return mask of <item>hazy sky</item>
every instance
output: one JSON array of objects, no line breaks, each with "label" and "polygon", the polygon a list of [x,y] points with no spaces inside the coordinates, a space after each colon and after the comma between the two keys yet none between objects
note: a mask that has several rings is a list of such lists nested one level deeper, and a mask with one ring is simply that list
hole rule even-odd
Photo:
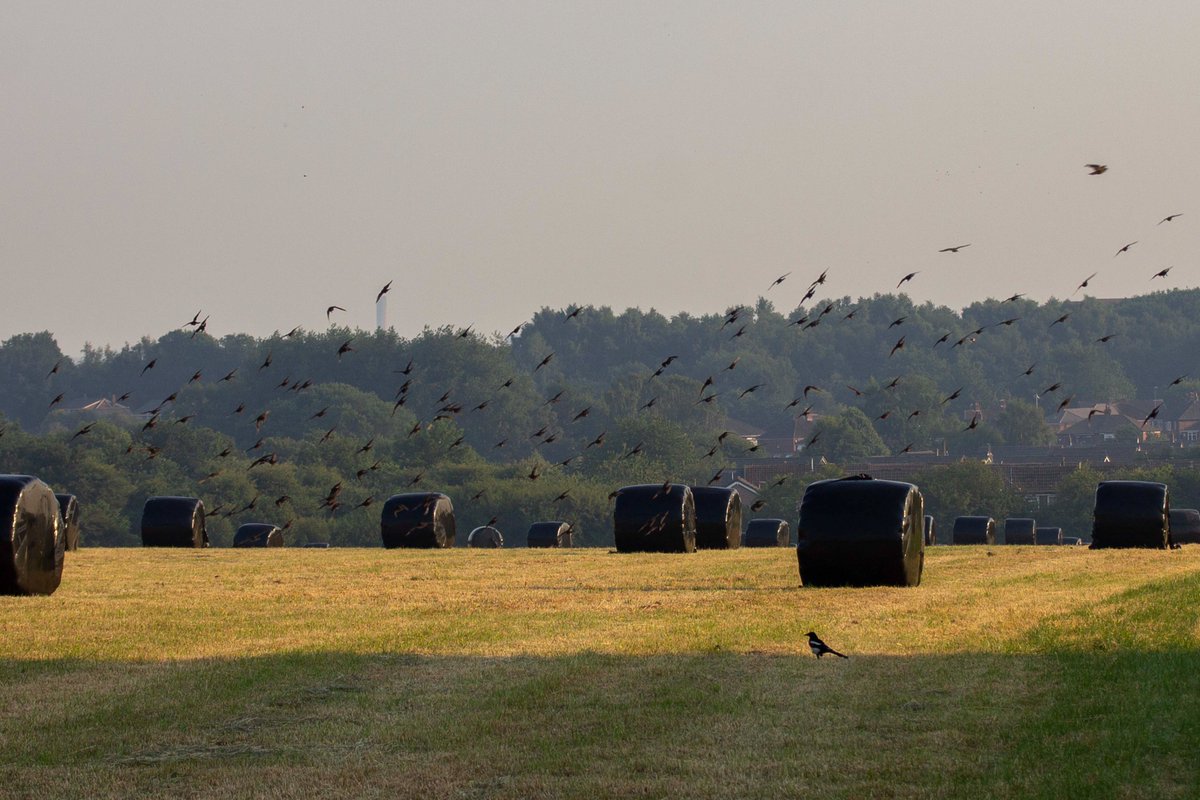
[{"label": "hazy sky", "polygon": [[[85,343],[118,345],[177,327],[203,308],[213,335],[324,327],[326,305],[346,306],[342,324],[372,328],[374,293],[392,279],[390,322],[403,336],[446,323],[505,333],[539,308],[577,303],[708,313],[757,298],[780,273],[794,275],[767,295],[788,312],[824,268],[831,297],[891,292],[905,272],[921,271],[906,289],[913,298],[957,307],[990,296],[1066,297],[1092,271],[1095,296],[1120,296],[1200,284],[1200,3],[946,3],[447,2],[39,2],[5,2],[0,40],[0,264],[4,270],[0,338],[49,328],[71,355]],[[1107,175],[1088,176],[1089,162],[1108,164]],[[937,254],[938,248],[970,242],[960,254]],[[1173,264],[1168,283],[1148,277]]]}]

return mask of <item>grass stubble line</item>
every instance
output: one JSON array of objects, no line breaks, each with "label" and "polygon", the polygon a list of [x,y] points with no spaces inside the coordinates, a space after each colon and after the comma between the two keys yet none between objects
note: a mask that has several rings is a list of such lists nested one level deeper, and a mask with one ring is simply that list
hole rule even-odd
[{"label": "grass stubble line", "polygon": [[[1137,780],[1147,796],[1188,796],[1196,777],[1184,764],[1187,703],[1178,702],[1180,672],[1194,669],[1195,618],[1182,611],[1162,622],[1161,607],[1195,607],[1200,549],[1168,554],[1001,547],[932,549],[920,589],[799,590],[793,550],[702,553],[692,556],[623,556],[604,551],[387,553],[372,550],[192,553],[136,550],[72,552],[62,588],[51,598],[0,598],[6,682],[0,692],[0,797],[69,796],[292,797],[801,797],[818,784],[826,797],[1077,796],[1119,796]],[[848,662],[811,659],[802,635],[812,627],[853,656]],[[1147,715],[1129,713],[1127,701],[1096,702],[1097,681],[1146,701]],[[1156,756],[1139,760],[1124,742],[1135,731]],[[1119,759],[1107,767],[1101,743]],[[1139,639],[1109,634],[1128,627]]]}]

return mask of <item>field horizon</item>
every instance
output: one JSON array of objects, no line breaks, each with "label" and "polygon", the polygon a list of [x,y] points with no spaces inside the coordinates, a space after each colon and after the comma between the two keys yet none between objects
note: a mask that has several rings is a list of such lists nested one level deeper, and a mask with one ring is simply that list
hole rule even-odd
[{"label": "field horizon", "polygon": [[[1190,754],[1200,726],[1197,632],[1200,621],[1200,547],[1173,551],[1088,551],[1080,547],[930,547],[922,586],[914,588],[800,589],[793,548],[630,556],[602,549],[393,551],[379,549],[177,550],[85,548],[69,554],[62,585],[52,597],[0,598],[3,667],[0,797],[802,797],[1189,797],[1200,789],[1200,768]],[[850,659],[813,659],[804,634],[811,628]]]}]

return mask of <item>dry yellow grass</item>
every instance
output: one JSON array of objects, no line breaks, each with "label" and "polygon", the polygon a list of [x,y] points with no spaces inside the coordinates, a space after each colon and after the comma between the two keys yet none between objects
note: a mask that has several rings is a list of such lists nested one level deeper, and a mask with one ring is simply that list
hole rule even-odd
[{"label": "dry yellow grass", "polygon": [[[1087,551],[1082,548],[942,547],[928,552],[924,584],[916,589],[800,589],[792,549],[633,556],[600,551],[166,550],[83,550],[71,553],[61,589],[50,598],[0,598],[0,652],[7,678],[0,690],[0,796],[391,797],[866,797],[1053,796],[1061,787],[1042,763],[1023,764],[1027,739],[1042,740],[1089,677],[1072,673],[1130,649],[1129,640],[1105,632],[1127,619],[1139,619],[1138,646],[1187,659],[1197,636],[1196,620],[1156,616],[1155,609],[1197,594],[1200,547],[1177,552]],[[1195,769],[1152,775],[1150,796],[1186,796],[1195,786]],[[848,661],[813,660],[803,635],[811,628],[853,657]],[[1074,731],[1063,752],[1087,751],[1103,733]]]}]

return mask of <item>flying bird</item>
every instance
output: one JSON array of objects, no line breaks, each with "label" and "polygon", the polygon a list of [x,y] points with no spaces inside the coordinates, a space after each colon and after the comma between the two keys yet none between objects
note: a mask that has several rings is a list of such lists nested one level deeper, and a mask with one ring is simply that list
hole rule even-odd
[{"label": "flying bird", "polygon": [[979,419],[979,415],[974,415],[971,420],[968,426],[962,430],[964,432],[976,429],[978,425]]},{"label": "flying bird", "polygon": [[1114,258],[1122,253],[1127,252],[1129,248],[1138,243],[1136,240],[1129,243],[1120,248],[1114,255]]},{"label": "flying bird", "polygon": [[60,367],[65,359],[59,359],[48,373],[46,377],[48,378],[55,374],[59,372]]},{"label": "flying bird", "polygon": [[336,310],[344,312],[347,310],[341,306],[332,305],[327,308],[327,321],[330,320],[332,312]]},{"label": "flying bird", "polygon": [[351,342],[355,339],[349,339],[340,346],[337,352],[337,356],[340,362],[342,356],[347,353],[355,350],[351,346]]},{"label": "flying bird", "polygon": [[82,428],[75,432],[69,441],[72,441],[76,438],[86,435],[90,433],[96,423],[94,422],[86,425]]},{"label": "flying bird", "polygon": [[1181,213],[1177,213],[1165,217],[1157,224],[1160,225],[1164,223],[1172,221],[1183,214]]},{"label": "flying bird", "polygon": [[273,352],[269,351],[265,358],[263,362],[258,369],[260,371],[270,366],[272,362],[272,353]]},{"label": "flying bird", "polygon": [[958,253],[962,249],[966,247],[970,246],[970,243],[951,247],[944,248],[938,251],[940,253]]},{"label": "flying bird", "polygon": [[1055,382],[1055,383],[1043,390],[1040,394],[1047,394],[1056,391],[1062,387],[1062,382]]},{"label": "flying bird", "polygon": [[1160,404],[1155,405],[1151,412],[1147,416],[1143,421],[1141,425],[1144,428],[1147,423],[1152,419],[1155,419],[1158,415],[1159,411],[1162,407],[1162,403],[1158,403]]},{"label": "flying bird", "polygon": [[890,351],[889,356],[890,358],[897,351],[903,348],[905,344],[905,338],[903,335],[896,343]]},{"label": "flying bird", "polygon": [[1082,281],[1080,285],[1076,288],[1075,292],[1088,287],[1089,283],[1098,273],[1094,272]]},{"label": "flying bird", "polygon": [[782,275],[774,280],[768,288],[768,291],[776,286],[781,284],[791,274],[790,270],[789,272]]},{"label": "flying bird", "polygon": [[1092,175],[1100,175],[1104,173],[1108,170],[1108,166],[1100,164],[1086,164],[1085,167],[1092,171],[1087,174]]},{"label": "flying bird", "polygon": [[644,442],[639,442],[637,445],[621,457],[622,460],[640,454],[644,452],[643,447]]},{"label": "flying bird", "polygon": [[1060,412],[1069,407],[1069,406],[1073,399],[1073,395],[1069,395],[1060,402],[1057,408],[1056,412]]},{"label": "flying bird", "polygon": [[898,326],[904,323],[908,316],[901,316],[889,324],[888,329]]},{"label": "flying bird", "polygon": [[1168,267],[1163,269],[1153,275],[1150,280],[1161,277],[1165,278],[1169,272],[1173,267]]},{"label": "flying bird", "polygon": [[746,395],[754,392],[765,385],[763,384],[756,384],[742,391],[739,395],[739,399],[743,399]]},{"label": "flying bird", "polygon": [[155,367],[157,360],[156,358],[151,360],[142,368],[140,375],[144,374],[146,371],[151,369]]},{"label": "flying bird", "polygon": [[564,323],[572,319],[577,318],[584,308],[580,305],[566,315],[563,320]]},{"label": "flying bird", "polygon": [[902,278],[897,285],[896,288],[898,288],[904,283],[912,280],[920,271],[915,271],[910,273],[909,273]]},{"label": "flying bird", "polygon": [[933,347],[935,347],[940,344],[948,342],[949,339],[952,334],[949,331],[940,337],[934,344]]},{"label": "flying bird", "polygon": [[231,382],[238,370],[239,369],[235,368],[218,381],[221,382]]},{"label": "flying bird", "polygon": [[383,296],[389,292],[391,286],[393,281],[388,281],[382,288],[378,293],[375,302],[377,303],[381,300]]},{"label": "flying bird", "polygon": [[1052,327],[1057,324],[1065,323],[1067,319],[1071,316],[1071,312],[1067,312],[1052,322],[1048,327]]},{"label": "flying bird", "polygon": [[833,655],[842,658],[847,658],[849,657],[833,649],[823,642],[815,632],[811,631],[807,633],[810,649],[818,659],[827,654]]},{"label": "flying bird", "polygon": [[1022,292],[1011,296],[1002,301],[1001,303],[1014,302],[1025,296]]},{"label": "flying bird", "polygon": [[956,399],[959,397],[963,387],[959,387],[941,401],[942,406],[943,405]]},{"label": "flying bird", "polygon": [[526,324],[523,322],[515,327],[511,332],[506,335],[505,339],[510,339],[516,336]]},{"label": "flying bird", "polygon": [[1117,334],[1108,334],[1097,339],[1095,343],[1106,343],[1113,339]]},{"label": "flying bird", "polygon": [[60,393],[49,403],[49,407],[52,407],[61,402],[64,398],[64,393]]},{"label": "flying bird", "polygon": [[551,352],[541,360],[535,368],[534,372],[536,372],[550,363],[554,356],[554,352]]}]

